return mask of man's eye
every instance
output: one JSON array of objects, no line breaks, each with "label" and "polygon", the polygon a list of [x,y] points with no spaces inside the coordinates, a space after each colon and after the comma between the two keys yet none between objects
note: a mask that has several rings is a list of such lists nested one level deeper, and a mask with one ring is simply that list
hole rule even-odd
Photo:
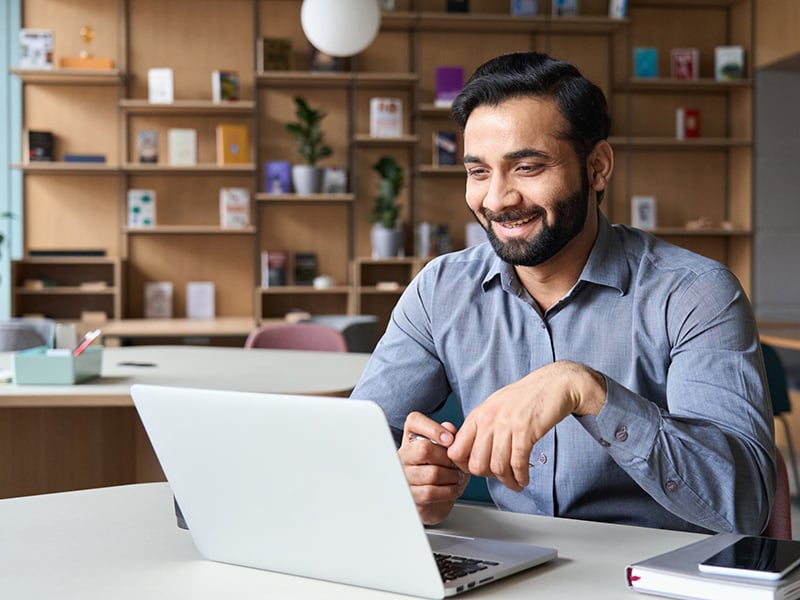
[{"label": "man's eye", "polygon": [[475,167],[467,169],[467,173],[469,177],[480,177],[484,176],[489,172],[485,168],[479,167]]},{"label": "man's eye", "polygon": [[522,164],[517,167],[518,171],[525,173],[529,173],[541,171],[545,167],[540,164]]}]

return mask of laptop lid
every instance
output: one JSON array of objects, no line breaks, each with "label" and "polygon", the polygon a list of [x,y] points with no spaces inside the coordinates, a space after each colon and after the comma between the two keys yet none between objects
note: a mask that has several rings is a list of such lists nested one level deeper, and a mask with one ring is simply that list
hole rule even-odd
[{"label": "laptop lid", "polygon": [[[207,559],[331,581],[433,598],[444,597],[446,591],[414,504],[384,414],[374,402],[339,398],[239,392],[142,385],[133,385],[132,398],[200,553]],[[510,566],[513,572],[556,556],[552,550],[514,544],[540,551]],[[469,584],[458,582],[462,591]]]}]

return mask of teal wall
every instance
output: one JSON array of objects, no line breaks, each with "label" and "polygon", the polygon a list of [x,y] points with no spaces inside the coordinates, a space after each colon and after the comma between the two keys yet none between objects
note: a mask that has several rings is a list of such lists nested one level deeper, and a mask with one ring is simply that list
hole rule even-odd
[{"label": "teal wall", "polygon": [[22,192],[22,182],[21,173],[8,167],[11,162],[19,162],[21,155],[21,85],[18,79],[9,73],[9,68],[17,64],[18,54],[18,32],[21,26],[21,0],[0,0],[0,51],[0,213],[11,212],[18,217],[12,221],[0,218],[0,230],[6,238],[0,249],[0,318],[7,318],[10,314],[10,258],[22,256]]}]

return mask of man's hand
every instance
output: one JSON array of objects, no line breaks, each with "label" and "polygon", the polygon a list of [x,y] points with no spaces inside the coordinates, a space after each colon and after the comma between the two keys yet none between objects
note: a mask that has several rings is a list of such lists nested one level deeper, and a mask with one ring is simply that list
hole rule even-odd
[{"label": "man's hand", "polygon": [[424,524],[435,524],[441,522],[449,513],[458,497],[463,493],[469,479],[469,475],[459,470],[447,456],[447,449],[455,439],[456,427],[451,423],[447,422],[440,424],[418,412],[413,412],[406,418],[402,444],[399,450],[399,456],[421,519]]},{"label": "man's hand", "polygon": [[498,390],[472,411],[459,431],[455,441],[447,450],[447,456],[463,471],[482,476],[495,477],[510,489],[520,492],[529,484],[530,454],[535,443],[560,421],[571,414],[580,415],[599,414],[605,402],[606,387],[604,377],[588,367],[568,361],[559,361],[536,370],[520,380]]}]

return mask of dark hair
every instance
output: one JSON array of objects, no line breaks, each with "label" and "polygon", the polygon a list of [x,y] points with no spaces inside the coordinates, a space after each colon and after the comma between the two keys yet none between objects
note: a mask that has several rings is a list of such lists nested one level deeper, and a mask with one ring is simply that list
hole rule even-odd
[{"label": "dark hair", "polygon": [[478,67],[452,105],[451,114],[453,119],[463,130],[470,115],[475,108],[482,105],[497,105],[510,98],[529,96],[551,98],[555,100],[560,111],[568,125],[568,130],[561,133],[572,143],[582,163],[599,140],[607,139],[610,128],[610,118],[605,97],[601,89],[584,77],[574,65],[537,52],[518,52],[502,55],[491,59]]}]

